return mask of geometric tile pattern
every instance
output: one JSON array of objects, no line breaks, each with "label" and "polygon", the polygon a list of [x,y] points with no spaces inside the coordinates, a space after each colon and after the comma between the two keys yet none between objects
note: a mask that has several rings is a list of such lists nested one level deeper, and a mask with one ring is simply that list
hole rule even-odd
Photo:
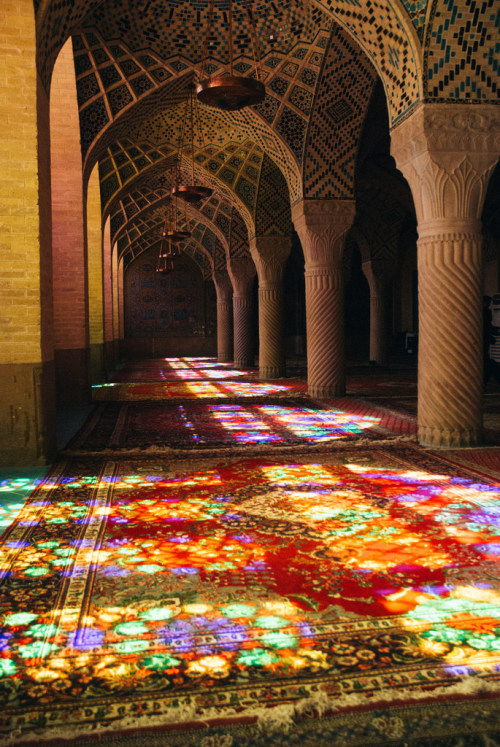
[{"label": "geometric tile pattern", "polygon": [[[469,103],[498,101],[498,61],[494,55],[500,22],[494,0],[320,0],[285,0],[281,4],[257,0],[251,5],[256,21],[267,95],[262,105],[236,113],[220,113],[203,107],[204,146],[196,149],[196,172],[202,182],[215,186],[217,204],[203,203],[204,216],[228,236],[231,227],[231,252],[247,251],[248,233],[282,230],[289,205],[275,206],[278,214],[271,217],[272,185],[284,179],[291,202],[301,198],[352,197],[357,144],[375,73],[359,49],[366,54],[384,83],[391,125],[408,112],[422,94],[428,101],[462,101]],[[120,236],[147,208],[140,203],[148,186],[155,191],[174,160],[182,127],[182,97],[197,70],[204,41],[209,0],[34,0],[37,25],[37,68],[47,91],[55,59],[65,40],[72,37],[85,176],[99,160],[103,212],[111,214],[113,235]],[[246,8],[249,0],[233,0],[235,69],[242,74],[253,74]],[[207,71],[221,70],[228,57],[227,2],[214,2],[213,44]],[[419,60],[423,60],[423,80],[419,76]],[[147,220],[141,221],[141,230],[148,231]]]},{"label": "geometric tile pattern", "polygon": [[125,290],[127,301],[125,323],[127,336],[137,337],[186,336],[201,334],[205,323],[204,296],[204,283],[202,274],[193,262],[195,251],[190,251],[187,257],[186,253],[175,259],[175,272],[166,274],[156,272],[158,249],[151,246],[140,258],[127,266],[124,278]]},{"label": "geometric tile pattern", "polygon": [[419,98],[418,60],[420,53],[409,30],[404,24],[400,13],[396,13],[390,0],[356,0],[345,2],[338,0],[318,0],[319,4],[325,8],[330,9],[334,16],[354,37],[359,45],[369,57],[383,81],[388,99],[390,121],[393,125]]},{"label": "geometric tile pattern", "polygon": [[262,168],[255,219],[255,236],[262,236],[271,234],[292,235],[292,226],[290,204],[287,185],[282,173],[267,155],[265,156]]},{"label": "geometric tile pattern", "polygon": [[360,136],[376,78],[376,72],[366,56],[359,54],[359,48],[348,33],[337,26],[332,33],[321,74],[321,79],[309,128],[304,160],[303,193],[306,199],[348,199],[354,197],[354,173]]},{"label": "geometric tile pattern", "polygon": [[249,238],[247,228],[238,211],[233,208],[231,217],[230,232],[230,258],[241,257],[245,257],[250,256],[249,247]]},{"label": "geometric tile pattern", "polygon": [[452,102],[463,100],[475,103],[486,102],[499,103],[500,77],[500,68],[498,55],[500,34],[500,16],[498,0],[449,0],[445,3],[438,3],[434,0],[431,11],[431,17],[427,29],[424,65],[424,98],[429,101],[439,101],[444,100]]}]

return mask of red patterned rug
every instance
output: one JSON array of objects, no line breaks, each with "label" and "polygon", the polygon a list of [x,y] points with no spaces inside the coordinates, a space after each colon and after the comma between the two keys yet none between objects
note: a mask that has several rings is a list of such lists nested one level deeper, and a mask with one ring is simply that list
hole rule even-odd
[{"label": "red patterned rug", "polygon": [[180,401],[202,399],[206,401],[229,400],[234,401],[240,398],[250,401],[270,397],[285,397],[306,395],[307,387],[306,382],[298,380],[286,380],[278,382],[260,382],[229,380],[224,382],[210,381],[176,382],[160,383],[111,383],[96,385],[92,388],[94,401],[124,401],[169,400]]},{"label": "red patterned rug", "polygon": [[274,402],[267,398],[259,404],[225,403],[208,404],[195,401],[187,401],[183,404],[152,402],[130,403],[108,403],[100,405],[85,425],[68,446],[65,452],[81,450],[96,452],[106,449],[170,451],[174,449],[190,449],[194,450],[222,448],[259,451],[273,447],[296,446],[321,446],[360,439],[387,438],[391,433],[380,426],[380,418],[375,414],[367,412],[363,414],[351,411],[347,400],[341,407],[321,405],[309,399],[279,399]]},{"label": "red patterned rug", "polygon": [[78,459],[57,464],[2,536],[1,653],[0,663],[1,735],[18,743],[87,735],[94,740],[109,730],[168,728],[168,732],[152,733],[147,744],[219,746],[254,745],[483,745],[499,731],[500,643],[500,483],[412,446],[372,447],[319,455],[191,462],[128,460],[104,463]]}]

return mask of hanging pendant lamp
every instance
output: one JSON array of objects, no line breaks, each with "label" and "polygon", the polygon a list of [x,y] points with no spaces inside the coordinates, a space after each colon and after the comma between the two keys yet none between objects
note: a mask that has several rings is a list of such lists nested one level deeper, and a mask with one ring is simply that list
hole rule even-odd
[{"label": "hanging pendant lamp", "polygon": [[[177,225],[177,201],[175,198],[175,204],[171,198],[170,203],[171,216],[170,217],[170,222],[167,215],[167,217],[162,234],[162,238],[170,242],[179,242],[190,238],[192,234],[188,231],[179,229]],[[173,196],[176,198],[177,194]]]},{"label": "hanging pendant lamp", "polygon": [[260,103],[265,97],[265,87],[260,78],[260,70],[256,53],[256,37],[254,20],[249,7],[247,5],[247,11],[251,33],[252,47],[256,73],[256,78],[235,75],[233,71],[232,10],[232,0],[228,0],[229,34],[229,72],[212,77],[204,78],[204,70],[208,49],[208,38],[211,31],[213,12],[213,0],[211,0],[205,49],[200,78],[201,80],[197,87],[197,98],[202,103],[226,111],[236,111]]},{"label": "hanging pendant lamp", "polygon": [[[194,98],[194,91],[190,91],[186,103],[184,122],[177,160],[176,182],[172,190],[172,196],[181,198],[184,202],[193,203],[211,196],[214,191],[210,188],[195,183],[194,158],[194,138],[195,116],[199,114],[195,108],[196,101]],[[180,183],[180,167],[182,151],[184,144],[184,137],[186,125],[189,127],[190,149],[191,173],[191,184]],[[200,142],[202,142],[201,131],[199,116],[197,116],[198,134]]]}]

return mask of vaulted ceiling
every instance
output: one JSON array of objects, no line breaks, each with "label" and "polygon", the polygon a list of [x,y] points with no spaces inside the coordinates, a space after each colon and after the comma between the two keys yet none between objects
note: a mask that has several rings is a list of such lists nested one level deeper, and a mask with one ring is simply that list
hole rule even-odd
[{"label": "vaulted ceiling", "polygon": [[[234,69],[237,74],[255,76],[250,29],[255,26],[266,96],[261,104],[232,114],[200,105],[201,139],[196,142],[193,162],[197,181],[214,189],[214,195],[186,211],[181,207],[177,219],[193,233],[189,251],[205,272],[223,265],[226,255],[246,252],[249,236],[291,232],[290,204],[302,198],[320,199],[365,197],[375,220],[377,201],[359,172],[358,155],[363,130],[377,81],[381,81],[388,110],[387,128],[396,124],[419,100],[492,101],[498,99],[492,50],[497,23],[492,0],[484,0],[491,13],[478,14],[476,0],[456,4],[439,0],[279,0],[233,0]],[[213,0],[213,21],[207,38],[210,0],[35,0],[38,42],[38,70],[48,90],[54,62],[65,41],[72,37],[85,178],[98,163],[104,219],[110,216],[112,240],[127,263],[154,244],[163,224],[186,114],[185,101],[204,64],[204,74],[220,72],[227,67],[229,30],[228,0]],[[183,152],[179,169],[186,178],[192,166],[188,152]],[[407,195],[394,206],[398,223],[404,220],[405,202]],[[397,194],[399,186],[389,174],[386,190]],[[459,32],[468,23],[469,36]],[[367,168],[377,170],[372,158]],[[203,61],[205,41],[209,51]]]}]

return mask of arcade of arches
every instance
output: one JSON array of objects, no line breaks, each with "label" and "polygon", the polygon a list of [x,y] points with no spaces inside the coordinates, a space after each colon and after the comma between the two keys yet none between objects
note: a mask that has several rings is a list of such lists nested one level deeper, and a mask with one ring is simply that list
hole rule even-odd
[{"label": "arcade of arches", "polygon": [[[116,2],[112,0],[9,0],[1,4],[0,27],[2,69],[1,230],[0,458],[4,464],[47,462],[55,454],[55,414],[57,405],[88,402],[91,385],[114,367],[119,355],[212,354],[243,367],[251,363],[258,342],[261,377],[272,378],[283,375],[286,351],[307,352],[309,393],[317,397],[341,395],[345,386],[346,326],[348,353],[385,364],[391,344],[406,331],[419,336],[419,442],[433,446],[481,444],[482,346],[482,294],[500,291],[499,214],[498,17],[492,0],[479,4],[473,0],[363,0],[351,5],[335,0],[287,0],[278,5],[255,2],[254,13],[267,96],[261,104],[233,114],[201,106],[202,142],[195,144],[195,179],[213,189],[213,196],[178,212],[178,221],[192,232],[176,272],[159,282],[153,272],[178,150],[186,95],[200,67],[208,3],[183,0]],[[227,3],[215,2],[207,71],[221,70],[227,58],[228,32]],[[244,75],[252,65],[244,1],[234,6],[235,70]],[[367,324],[347,314],[342,291],[355,275]],[[252,343],[252,296],[258,304],[258,333]],[[181,153],[181,173],[190,173],[189,155]]]}]

